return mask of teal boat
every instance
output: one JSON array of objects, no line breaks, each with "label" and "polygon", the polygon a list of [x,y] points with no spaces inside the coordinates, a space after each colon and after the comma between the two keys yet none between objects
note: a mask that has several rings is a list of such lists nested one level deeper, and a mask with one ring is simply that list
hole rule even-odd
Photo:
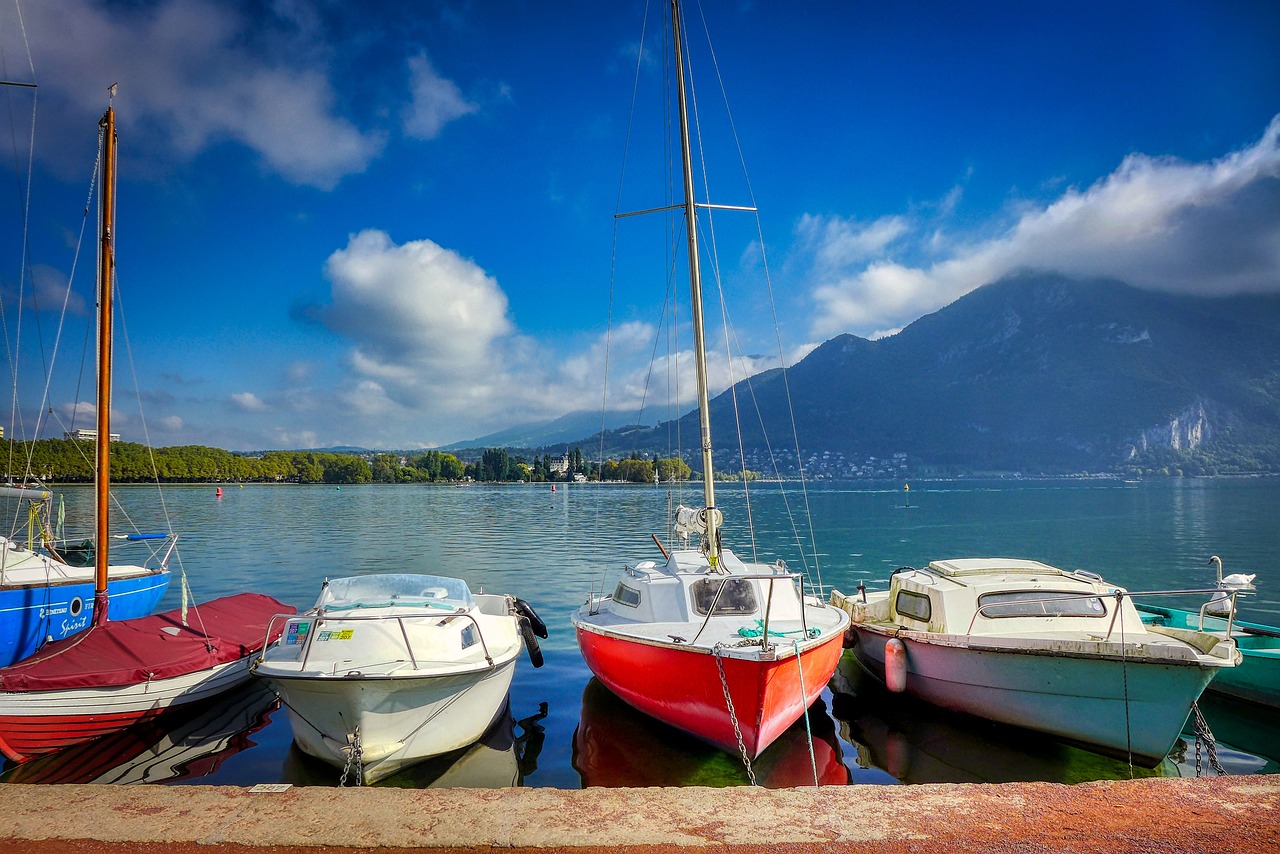
[{"label": "teal boat", "polygon": [[[1207,687],[1207,691],[1280,708],[1280,628],[1236,620],[1230,622],[1231,635],[1243,657],[1242,663],[1237,667],[1220,669]],[[1140,604],[1137,607],[1145,624],[1209,632],[1225,637],[1228,627],[1228,618],[1168,607]]]}]

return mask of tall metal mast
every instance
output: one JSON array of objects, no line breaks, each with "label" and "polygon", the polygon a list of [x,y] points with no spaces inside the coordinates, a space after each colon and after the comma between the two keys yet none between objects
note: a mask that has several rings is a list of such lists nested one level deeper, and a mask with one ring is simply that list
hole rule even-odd
[{"label": "tall metal mast", "polygon": [[113,108],[109,106],[100,122],[103,134],[103,160],[100,201],[101,206],[98,284],[98,330],[96,424],[97,429],[95,493],[96,501],[95,588],[94,625],[106,622],[108,618],[109,509],[110,501],[110,418],[112,355],[114,252],[116,141]]},{"label": "tall metal mast", "polygon": [[718,514],[715,508],[709,404],[700,265],[697,235],[696,212],[681,36],[681,24],[678,0],[671,0],[676,75],[678,79],[678,103],[684,190],[684,199],[690,272],[691,304],[695,352],[695,364],[698,396],[706,523],[709,548],[708,557],[710,565],[715,569],[719,559]]}]

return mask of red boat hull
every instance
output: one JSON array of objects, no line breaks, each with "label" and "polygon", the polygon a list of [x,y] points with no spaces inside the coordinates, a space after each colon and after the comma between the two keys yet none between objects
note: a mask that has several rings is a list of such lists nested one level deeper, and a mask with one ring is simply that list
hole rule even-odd
[{"label": "red boat hull", "polygon": [[832,676],[842,653],[842,635],[837,633],[821,643],[803,650],[798,659],[781,648],[777,661],[720,657],[725,676],[722,683],[716,656],[695,648],[649,643],[636,639],[587,630],[577,627],[578,645],[589,668],[607,688],[638,710],[727,751],[737,753],[740,747],[729,713],[723,686],[727,683],[742,740],[742,747],[753,760],[786,730],[818,698]]},{"label": "red boat hull", "polygon": [[0,754],[20,763],[138,724],[173,707],[207,700],[250,679],[249,662],[263,647],[270,617],[296,610],[260,594],[235,594],[192,608],[192,625],[183,624],[181,610],[130,620],[102,623],[67,639],[50,643],[32,658],[0,670]]}]

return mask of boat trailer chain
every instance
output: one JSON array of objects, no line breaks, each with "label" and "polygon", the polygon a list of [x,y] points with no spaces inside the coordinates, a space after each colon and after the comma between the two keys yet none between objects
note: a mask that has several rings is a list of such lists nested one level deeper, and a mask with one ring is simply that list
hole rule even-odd
[{"label": "boat trailer chain", "polygon": [[1195,744],[1195,757],[1196,777],[1200,779],[1202,775],[1201,754],[1202,741],[1209,759],[1210,765],[1218,776],[1224,776],[1226,773],[1218,758],[1215,739],[1198,706],[1198,702],[1191,705],[1194,718]]},{"label": "boat trailer chain", "polygon": [[355,774],[354,786],[363,787],[363,778],[362,747],[360,741],[360,730],[358,726],[348,738],[350,745],[347,751],[347,759],[340,778],[339,786],[345,788],[349,774],[354,766]]},{"label": "boat trailer chain", "polygon": [[750,759],[748,755],[732,701],[720,651],[722,645],[717,643],[713,650],[713,655],[715,659],[728,712],[736,738],[738,747],[744,763],[750,783],[753,787],[758,785]]}]

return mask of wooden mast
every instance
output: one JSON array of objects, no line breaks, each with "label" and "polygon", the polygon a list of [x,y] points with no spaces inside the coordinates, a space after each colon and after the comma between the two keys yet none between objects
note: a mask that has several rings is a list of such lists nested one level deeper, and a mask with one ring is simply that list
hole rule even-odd
[{"label": "wooden mast", "polygon": [[[103,136],[103,157],[101,181],[98,287],[98,330],[96,424],[96,466],[95,485],[96,513],[94,626],[106,622],[108,618],[109,509],[110,503],[110,420],[113,314],[112,305],[114,270],[114,240],[116,140],[113,108],[109,106],[100,122]],[[114,84],[109,91],[114,95]]]},{"label": "wooden mast", "polygon": [[692,325],[693,325],[702,461],[704,481],[705,518],[709,548],[708,559],[711,568],[716,568],[719,562],[718,512],[715,507],[709,403],[699,252],[697,241],[696,213],[681,36],[681,24],[678,0],[671,0],[675,69],[678,80],[678,103],[684,191],[684,201],[690,274]]}]

